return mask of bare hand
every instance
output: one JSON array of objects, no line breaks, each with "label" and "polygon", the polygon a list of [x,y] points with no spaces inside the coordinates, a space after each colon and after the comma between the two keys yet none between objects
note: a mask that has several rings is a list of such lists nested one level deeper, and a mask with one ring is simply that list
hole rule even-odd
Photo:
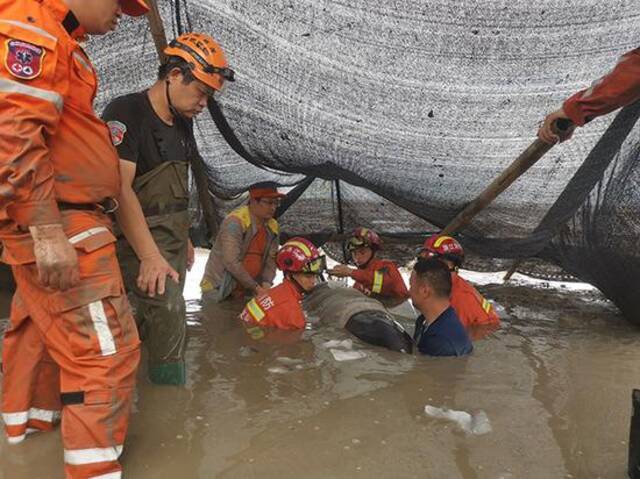
[{"label": "bare hand", "polygon": [[64,291],[78,284],[80,276],[77,253],[65,234],[61,224],[52,224],[28,227],[34,242],[34,251],[39,281],[44,287]]},{"label": "bare hand", "polygon": [[255,291],[255,296],[258,297],[262,296],[268,293],[269,288],[270,290],[270,286],[268,283],[264,283],[261,285],[256,286]]},{"label": "bare hand", "polygon": [[188,240],[187,251],[187,271],[191,271],[192,268],[195,261],[195,253],[193,245],[190,239]]},{"label": "bare hand", "polygon": [[555,124],[558,119],[568,119],[568,117],[562,108],[549,114],[548,114],[539,130],[537,135],[539,139],[548,144],[554,144],[557,142],[562,142],[568,140],[572,135],[576,125],[572,125],[569,129],[564,132],[559,132]]},{"label": "bare hand", "polygon": [[333,276],[340,277],[350,277],[351,274],[354,269],[348,266],[349,265],[340,264],[338,265],[337,265],[333,268],[329,270],[328,271],[329,274]]},{"label": "bare hand", "polygon": [[169,276],[175,283],[179,283],[179,275],[169,264],[160,253],[147,256],[141,259],[139,272],[137,280],[137,286],[150,297],[154,297],[156,294],[161,295],[165,293],[166,277]]}]

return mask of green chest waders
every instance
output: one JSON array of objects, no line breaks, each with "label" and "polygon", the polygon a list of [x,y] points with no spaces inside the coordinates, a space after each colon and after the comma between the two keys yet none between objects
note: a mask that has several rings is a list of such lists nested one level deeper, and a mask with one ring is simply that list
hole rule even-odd
[{"label": "green chest waders", "polygon": [[135,310],[135,315],[140,334],[148,350],[148,374],[151,381],[157,384],[169,384],[180,385],[185,383],[186,310],[183,295],[187,261],[188,235],[190,222],[188,208],[189,199],[188,182],[188,166],[187,162],[169,161],[136,178],[133,183],[133,189],[138,198],[144,213],[148,227],[162,255],[180,275],[179,284],[167,278],[164,295],[149,297],[137,287],[136,280],[140,267],[140,263],[134,251],[124,238],[118,240],[118,254],[125,283]]}]

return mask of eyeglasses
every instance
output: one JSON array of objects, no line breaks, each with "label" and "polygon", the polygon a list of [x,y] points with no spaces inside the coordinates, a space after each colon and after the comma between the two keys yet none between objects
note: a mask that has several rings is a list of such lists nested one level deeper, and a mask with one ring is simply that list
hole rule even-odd
[{"label": "eyeglasses", "polygon": [[279,199],[268,199],[262,198],[258,200],[258,201],[266,204],[270,206],[272,206],[279,207],[281,204],[281,200]]}]

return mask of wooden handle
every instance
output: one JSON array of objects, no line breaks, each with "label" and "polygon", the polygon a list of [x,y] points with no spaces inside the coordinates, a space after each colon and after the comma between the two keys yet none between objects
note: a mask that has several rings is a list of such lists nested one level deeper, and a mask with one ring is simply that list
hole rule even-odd
[{"label": "wooden handle", "polygon": [[150,26],[151,32],[159,59],[160,63],[164,63],[165,59],[164,50],[167,45],[167,40],[162,20],[157,5],[156,0],[145,0],[149,7],[149,11],[146,15]]},{"label": "wooden handle", "polygon": [[[485,208],[501,193],[506,189],[540,159],[553,145],[536,139],[527,149],[523,151],[517,159],[510,165],[488,186],[470,203],[443,229],[441,234],[446,235],[454,234],[463,228],[481,211]],[[560,133],[566,132],[572,125],[570,120],[557,120],[554,126],[556,130]]]}]

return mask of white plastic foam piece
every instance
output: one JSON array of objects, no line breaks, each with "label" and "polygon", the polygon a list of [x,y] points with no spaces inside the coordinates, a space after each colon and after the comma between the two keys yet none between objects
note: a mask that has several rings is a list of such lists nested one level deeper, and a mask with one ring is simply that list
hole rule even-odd
[{"label": "white plastic foam piece", "polygon": [[454,421],[466,434],[481,435],[491,432],[492,430],[488,417],[484,411],[480,411],[473,415],[465,411],[459,411],[446,408],[440,408],[426,404],[425,409],[425,413],[431,417]]},{"label": "white plastic foam piece", "polygon": [[277,358],[276,357],[276,361],[289,366],[298,365],[304,362],[302,359],[290,358],[291,357],[282,356]]},{"label": "white plastic foam piece", "polygon": [[268,367],[268,372],[274,374],[285,374],[290,372],[291,371],[287,368],[283,367],[270,367],[269,369]]},{"label": "white plastic foam piece", "polygon": [[350,350],[353,348],[353,341],[350,339],[346,339],[344,340],[331,340],[326,342],[321,345],[325,348],[339,348],[343,349]]},{"label": "white plastic foam piece", "polygon": [[330,349],[330,353],[331,352],[335,360],[340,362],[361,359],[366,357],[365,353],[361,351],[346,351],[335,349]]}]

